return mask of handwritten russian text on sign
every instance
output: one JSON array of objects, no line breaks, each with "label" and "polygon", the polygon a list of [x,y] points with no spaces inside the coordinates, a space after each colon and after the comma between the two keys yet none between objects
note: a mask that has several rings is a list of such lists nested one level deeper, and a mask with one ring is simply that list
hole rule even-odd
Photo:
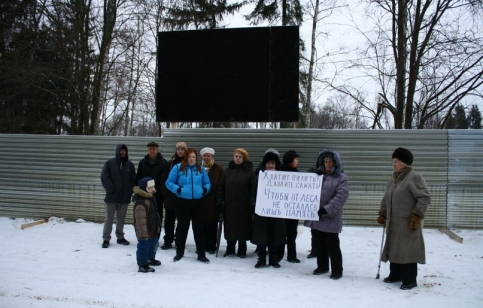
[{"label": "handwritten russian text on sign", "polygon": [[286,218],[306,220],[319,220],[318,212],[323,176],[314,173],[294,172],[268,171],[259,171],[258,186],[255,213],[261,216],[281,218]]}]

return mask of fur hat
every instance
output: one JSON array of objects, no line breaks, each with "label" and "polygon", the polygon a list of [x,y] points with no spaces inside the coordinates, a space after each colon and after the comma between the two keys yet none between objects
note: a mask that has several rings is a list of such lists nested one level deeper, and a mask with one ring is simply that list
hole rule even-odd
[{"label": "fur hat", "polygon": [[395,158],[407,165],[411,165],[413,162],[413,154],[409,150],[405,148],[399,147],[393,152],[392,156],[393,160]]},{"label": "fur hat", "polygon": [[276,170],[280,170],[280,165],[281,167],[279,152],[273,149],[268,149],[265,153],[262,160],[261,166],[260,166],[262,170],[265,170],[266,166],[266,163],[269,161],[274,161],[276,165]]},{"label": "fur hat", "polygon": [[158,143],[154,142],[149,142],[147,145],[147,147],[154,147],[158,148],[159,147]]},{"label": "fur hat", "polygon": [[180,148],[184,148],[186,151],[187,147],[187,144],[184,142],[178,142],[175,147],[176,149]]},{"label": "fur hat", "polygon": [[297,151],[292,150],[288,150],[283,156],[283,164],[287,165],[291,164],[294,160],[296,158],[300,157],[300,155],[295,152]]},{"label": "fur hat", "polygon": [[154,187],[155,185],[155,180],[150,177],[144,177],[139,180],[139,188],[145,191],[147,191],[147,188],[150,187]]},{"label": "fur hat", "polygon": [[206,147],[200,150],[200,152],[201,156],[205,154],[211,154],[213,156],[215,155],[215,151],[214,149],[209,147]]},{"label": "fur hat", "polygon": [[249,160],[249,156],[247,151],[245,149],[241,148],[236,148],[233,152],[234,155],[237,152],[241,153],[243,157],[244,162],[245,161]]}]

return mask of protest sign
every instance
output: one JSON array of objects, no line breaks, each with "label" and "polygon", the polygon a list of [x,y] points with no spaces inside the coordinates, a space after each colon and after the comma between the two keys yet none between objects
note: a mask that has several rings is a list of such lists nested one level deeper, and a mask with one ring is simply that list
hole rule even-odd
[{"label": "protest sign", "polygon": [[258,186],[256,202],[255,213],[261,216],[307,220],[319,220],[318,212],[323,176],[312,173],[271,171],[259,171]]}]

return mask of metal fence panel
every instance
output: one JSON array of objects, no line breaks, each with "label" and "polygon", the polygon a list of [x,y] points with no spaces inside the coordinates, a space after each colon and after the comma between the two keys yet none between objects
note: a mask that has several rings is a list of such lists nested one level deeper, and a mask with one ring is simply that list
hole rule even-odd
[{"label": "metal fence panel", "polygon": [[[238,147],[245,148],[256,167],[260,161],[266,149],[275,147],[281,154],[292,149],[301,154],[299,170],[305,171],[312,166],[319,151],[324,148],[332,148],[340,153],[345,172],[350,180],[350,195],[344,211],[344,225],[373,226],[386,184],[392,173],[391,156],[394,149],[400,146],[409,148],[415,156],[413,167],[422,173],[428,185],[432,199],[425,226],[434,227],[483,228],[482,219],[483,215],[481,179],[483,172],[483,160],[480,153],[483,148],[483,131],[437,130],[325,130],[303,129],[166,129],[162,137],[58,136],[48,135],[0,135],[0,168],[2,175],[0,182],[0,216],[43,218],[55,216],[73,220],[80,218],[99,222],[104,220],[104,190],[100,182],[100,172],[105,161],[114,156],[116,145],[122,142],[128,146],[130,158],[137,168],[138,161],[146,154],[146,144],[151,141],[159,142],[162,156],[169,160],[175,151],[175,144],[181,140],[197,150],[207,146],[215,148],[215,160],[225,168],[232,157],[233,150]],[[130,206],[127,223],[132,223],[132,210]]]}]

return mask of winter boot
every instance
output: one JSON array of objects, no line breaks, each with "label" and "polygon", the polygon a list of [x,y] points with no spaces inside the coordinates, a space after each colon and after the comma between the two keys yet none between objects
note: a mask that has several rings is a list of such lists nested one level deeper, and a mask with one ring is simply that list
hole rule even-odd
[{"label": "winter boot", "polygon": [[154,259],[150,260],[149,259],[149,264],[147,265],[155,266],[159,266],[161,265],[161,261]]},{"label": "winter boot", "polygon": [[129,245],[130,243],[130,242],[123,238],[124,239],[117,239],[117,244],[125,245]]},{"label": "winter boot", "polygon": [[151,272],[155,272],[155,269],[149,267],[149,264],[145,264],[147,265],[141,266],[139,267],[138,272],[145,273]]},{"label": "winter boot", "polygon": [[204,263],[208,264],[210,263],[209,259],[206,258],[206,256],[198,256],[197,260]]},{"label": "winter boot", "polygon": [[273,266],[275,268],[279,268],[281,267],[278,261],[278,258],[275,256],[270,256],[269,261],[269,265]]},{"label": "winter boot", "polygon": [[167,250],[173,248],[173,245],[169,243],[165,243],[159,248],[162,250]]},{"label": "winter boot", "polygon": [[180,259],[184,256],[180,254],[176,254],[176,255],[173,259],[174,262],[176,262],[180,260]]},{"label": "winter boot", "polygon": [[109,241],[103,241],[102,246],[100,247],[104,248],[108,248],[110,244],[109,245]]},{"label": "winter boot", "polygon": [[266,262],[266,260],[264,259],[259,258],[255,266],[255,268],[259,268],[263,267],[267,265]]}]

